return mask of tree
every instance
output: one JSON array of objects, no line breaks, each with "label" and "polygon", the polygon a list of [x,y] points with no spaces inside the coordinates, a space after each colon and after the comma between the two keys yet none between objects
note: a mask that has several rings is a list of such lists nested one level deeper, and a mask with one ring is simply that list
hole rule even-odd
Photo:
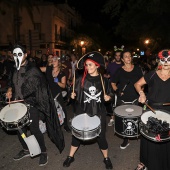
[{"label": "tree", "polygon": [[153,39],[158,42],[157,40],[161,41],[162,46],[169,45],[170,45],[169,19],[170,15],[169,11],[170,1],[166,0],[137,0],[139,1],[133,0],[109,0],[105,5],[103,11],[110,14],[110,15],[114,20],[117,16],[119,19],[114,33],[117,35],[122,36],[122,38],[132,41],[138,41],[141,39],[145,38],[145,37]]}]

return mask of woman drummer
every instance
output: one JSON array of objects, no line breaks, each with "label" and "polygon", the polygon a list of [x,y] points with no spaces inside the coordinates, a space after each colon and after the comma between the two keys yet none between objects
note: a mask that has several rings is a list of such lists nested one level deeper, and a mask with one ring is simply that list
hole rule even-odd
[{"label": "woman drummer", "polygon": [[[139,93],[139,102],[143,103],[146,102],[146,98],[148,101],[148,105],[152,107],[153,109],[157,109],[167,111],[168,114],[170,114],[170,105],[168,106],[163,106],[163,103],[169,103],[170,101],[170,94],[169,90],[170,84],[170,50],[163,50],[158,53],[159,65],[159,69],[156,71],[151,71],[145,75],[137,82],[135,84],[136,91]],[[146,167],[150,170],[170,170],[170,141],[161,142],[157,142],[151,141],[141,136],[140,151],[140,162],[137,167],[136,170],[142,170],[146,168]],[[146,96],[142,88],[146,83],[148,86],[148,93]]]},{"label": "woman drummer", "polygon": [[[77,114],[86,113],[90,116],[98,115],[101,119],[101,132],[99,136],[97,139],[98,144],[104,157],[104,162],[107,170],[108,169],[113,169],[111,161],[108,156],[108,145],[105,134],[106,128],[106,110],[104,104],[105,101],[110,101],[113,97],[113,93],[109,90],[111,90],[110,85],[107,80],[108,79],[103,78],[99,72],[99,68],[101,68],[101,66],[105,66],[104,61],[103,55],[97,52],[91,52],[81,57],[77,64],[77,68],[80,69],[84,67],[84,75],[76,79],[75,84],[75,92],[73,87],[73,92],[71,93],[71,97],[72,99],[76,99],[76,106],[77,106],[76,110]],[[63,164],[64,167],[69,167],[70,165],[74,160],[74,155],[78,148],[81,142],[81,141],[72,135],[72,141],[69,155],[66,159]],[[73,81],[73,85],[74,87],[74,83]]]}]

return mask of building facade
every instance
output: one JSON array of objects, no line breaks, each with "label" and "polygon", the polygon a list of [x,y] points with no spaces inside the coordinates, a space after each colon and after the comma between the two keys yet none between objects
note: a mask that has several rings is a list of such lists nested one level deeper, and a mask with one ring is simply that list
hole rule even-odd
[{"label": "building facade", "polygon": [[25,45],[28,51],[33,56],[39,57],[44,54],[52,53],[59,56],[67,54],[73,49],[70,45],[70,41],[75,35],[75,29],[81,25],[81,17],[77,14],[75,10],[69,7],[67,3],[63,4],[55,4],[47,2],[41,2],[34,6],[32,11],[33,17],[32,20],[30,16],[26,9],[19,10],[19,17],[17,21],[14,17],[13,13],[13,9],[11,8],[6,9],[6,15],[0,15],[0,50],[7,50],[10,44],[15,44],[16,38],[15,40],[16,30],[16,24],[19,24],[19,42],[24,45]]}]

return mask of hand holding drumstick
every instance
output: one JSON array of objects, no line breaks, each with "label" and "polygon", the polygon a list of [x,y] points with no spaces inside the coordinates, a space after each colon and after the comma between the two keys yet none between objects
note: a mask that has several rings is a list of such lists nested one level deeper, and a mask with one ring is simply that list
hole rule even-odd
[{"label": "hand holding drumstick", "polygon": [[10,108],[10,103],[12,96],[12,88],[8,88],[6,95],[6,99],[7,97],[9,101],[9,106]]}]

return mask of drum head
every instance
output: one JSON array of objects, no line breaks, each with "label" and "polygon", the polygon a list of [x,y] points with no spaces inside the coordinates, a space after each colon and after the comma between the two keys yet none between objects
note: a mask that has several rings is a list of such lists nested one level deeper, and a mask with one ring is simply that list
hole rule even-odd
[{"label": "drum head", "polygon": [[3,108],[0,112],[0,119],[4,122],[13,122],[17,121],[23,117],[27,112],[27,108],[24,104],[20,103],[13,103],[15,104],[10,104],[10,106],[8,105]]},{"label": "drum head", "polygon": [[159,110],[155,110],[156,114],[151,111],[148,111],[144,112],[141,116],[141,121],[145,124],[147,124],[148,118],[151,116],[158,119],[159,120],[165,121],[170,124],[170,114],[167,113],[163,111]]},{"label": "drum head", "polygon": [[95,115],[96,116],[91,117],[89,116],[85,113],[86,114],[81,114],[77,116],[72,119],[72,127],[78,130],[87,131],[88,131],[92,130],[96,128],[100,125],[100,121],[99,117]]},{"label": "drum head", "polygon": [[114,110],[115,114],[120,116],[123,117],[133,117],[140,116],[142,113],[142,107],[134,105],[123,105],[116,107]]}]

